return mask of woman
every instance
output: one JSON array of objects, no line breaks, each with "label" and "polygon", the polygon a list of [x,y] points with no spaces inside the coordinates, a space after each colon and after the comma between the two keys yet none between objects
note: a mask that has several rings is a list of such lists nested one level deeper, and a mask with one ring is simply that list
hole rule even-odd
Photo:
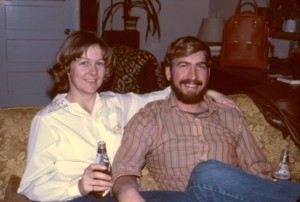
[{"label": "woman", "polygon": [[[17,192],[26,195],[29,199],[39,201],[62,201],[85,197],[93,197],[90,193],[97,191],[103,191],[112,188],[111,177],[100,170],[106,170],[105,166],[94,163],[97,150],[97,143],[101,140],[106,141],[108,156],[112,162],[121,140],[124,126],[135,113],[148,102],[164,98],[171,92],[168,88],[164,90],[142,95],[130,93],[126,94],[118,94],[111,92],[97,93],[103,82],[108,79],[111,74],[114,60],[112,52],[105,42],[94,33],[88,32],[75,32],[67,38],[58,52],[56,58],[57,62],[49,71],[59,93],[48,106],[37,113],[32,122],[28,145],[26,168],[19,188]],[[221,101],[225,100],[218,93],[211,91],[210,93],[215,98],[219,97]]]}]

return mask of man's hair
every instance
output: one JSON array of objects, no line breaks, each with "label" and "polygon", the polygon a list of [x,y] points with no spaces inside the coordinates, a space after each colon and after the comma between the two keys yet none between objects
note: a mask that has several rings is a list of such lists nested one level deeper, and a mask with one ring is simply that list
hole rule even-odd
[{"label": "man's hair", "polygon": [[179,38],[171,43],[166,53],[163,63],[163,67],[170,66],[171,68],[172,64],[172,61],[177,58],[186,57],[200,51],[204,51],[206,55],[206,59],[208,67],[210,67],[211,59],[211,55],[210,50],[208,45],[201,41],[197,38],[192,36],[185,36],[180,38]]},{"label": "man's hair", "polygon": [[87,31],[77,31],[68,36],[60,48],[56,56],[56,64],[53,65],[51,69],[47,70],[52,80],[53,78],[55,91],[59,93],[66,93],[70,87],[68,77],[69,69],[71,62],[79,58],[85,53],[85,54],[90,46],[94,45],[98,45],[102,51],[105,64],[105,72],[104,81],[108,80],[112,74],[115,61],[114,58],[113,53],[111,49],[104,40],[98,37],[96,33]]}]

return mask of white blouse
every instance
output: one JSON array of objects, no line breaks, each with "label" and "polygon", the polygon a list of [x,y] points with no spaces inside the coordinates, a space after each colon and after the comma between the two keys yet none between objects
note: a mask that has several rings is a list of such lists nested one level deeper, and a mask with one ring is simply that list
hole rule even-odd
[{"label": "white blouse", "polygon": [[79,106],[79,104],[68,102],[65,98],[66,94],[58,94],[49,105],[37,113],[32,122],[31,127],[27,151],[27,157],[26,168],[19,188],[18,193],[25,195],[31,200],[44,201],[58,201],[69,200],[81,196],[78,187],[78,181],[82,175],[85,168],[91,163],[95,161],[98,141],[103,140],[107,143],[107,151],[111,162],[113,161],[115,153],[119,147],[125,125],[135,113],[147,103],[156,100],[166,98],[169,94],[171,88],[166,88],[165,90],[139,95],[131,93],[123,94],[118,94],[111,92],[100,93],[97,98],[91,115]]}]

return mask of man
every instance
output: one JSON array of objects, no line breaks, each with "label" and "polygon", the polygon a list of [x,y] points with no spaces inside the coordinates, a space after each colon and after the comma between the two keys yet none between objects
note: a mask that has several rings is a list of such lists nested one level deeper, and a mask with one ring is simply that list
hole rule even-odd
[{"label": "man", "polygon": [[[283,200],[296,199],[300,193],[300,184],[291,182],[274,182],[262,178],[270,178],[272,170],[270,165],[265,158],[255,140],[248,129],[241,113],[237,110],[217,103],[205,95],[210,75],[210,52],[209,47],[195,37],[187,36],[178,39],[171,44],[164,59],[166,77],[171,83],[172,91],[169,98],[149,103],[133,117],[126,127],[122,142],[113,162],[113,178],[114,184],[113,191],[118,201],[142,201],[155,198],[162,201],[160,196],[156,197],[156,192],[151,193],[139,192],[138,179],[141,175],[141,169],[146,163],[160,190],[166,190],[166,194],[174,201],[197,201],[202,199],[211,201],[238,200],[259,200],[264,199],[275,200]],[[273,189],[270,194],[268,189]],[[165,192],[160,192],[162,196]]]}]

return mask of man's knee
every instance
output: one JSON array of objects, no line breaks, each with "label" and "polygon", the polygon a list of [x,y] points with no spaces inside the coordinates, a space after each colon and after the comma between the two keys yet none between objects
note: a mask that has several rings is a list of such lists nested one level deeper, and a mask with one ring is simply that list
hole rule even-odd
[{"label": "man's knee", "polygon": [[210,172],[214,170],[216,170],[223,169],[224,165],[226,167],[227,165],[216,160],[207,160],[207,161],[199,163],[200,164],[197,164],[193,170],[194,173],[194,171],[197,172],[202,172],[200,173],[206,172]]},{"label": "man's knee", "polygon": [[200,163],[197,165],[195,167],[192,172],[191,177],[192,178],[200,179],[203,180],[207,179],[208,180],[212,180],[216,178],[218,181],[221,176],[221,178],[224,177],[224,173],[226,173],[230,172],[231,168],[229,165],[223,163],[216,160],[207,160],[207,161]]}]

